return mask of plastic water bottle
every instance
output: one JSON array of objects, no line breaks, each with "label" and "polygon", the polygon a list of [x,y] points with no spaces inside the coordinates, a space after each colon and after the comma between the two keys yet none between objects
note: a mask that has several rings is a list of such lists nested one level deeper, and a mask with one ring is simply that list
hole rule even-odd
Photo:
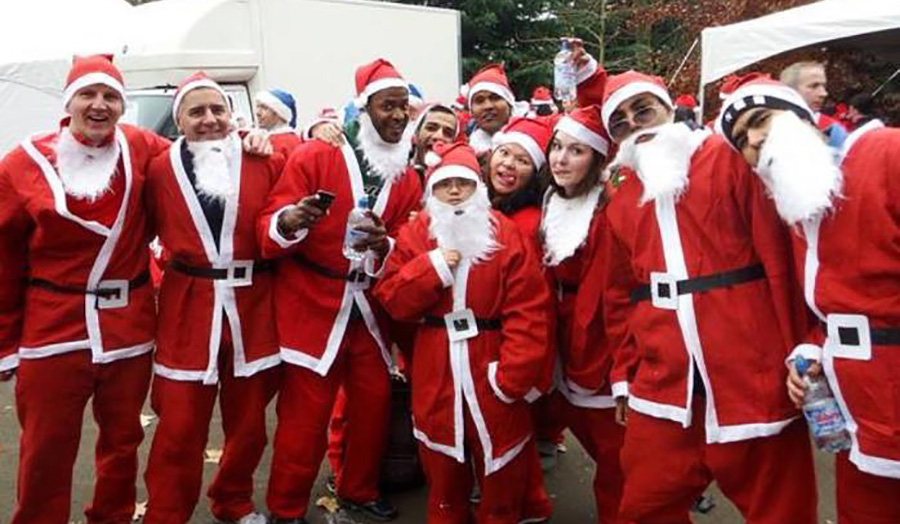
[{"label": "plastic water bottle", "polygon": [[806,388],[803,411],[817,447],[826,452],[836,453],[851,448],[851,439],[844,418],[824,376],[812,377],[807,374],[811,362],[801,357],[795,360],[794,365],[797,372],[803,378]]},{"label": "plastic water bottle", "polygon": [[359,199],[356,206],[350,213],[348,217],[346,233],[343,248],[343,254],[347,259],[356,261],[364,259],[366,252],[358,250],[353,247],[363,241],[368,237],[368,233],[357,229],[361,226],[369,226],[374,225],[373,221],[368,215],[369,209],[367,196],[364,196]]},{"label": "plastic water bottle", "polygon": [[577,74],[575,66],[572,60],[571,43],[564,38],[561,42],[561,51],[555,56],[554,63],[554,95],[556,99],[562,102],[570,102],[576,99],[577,95]]}]

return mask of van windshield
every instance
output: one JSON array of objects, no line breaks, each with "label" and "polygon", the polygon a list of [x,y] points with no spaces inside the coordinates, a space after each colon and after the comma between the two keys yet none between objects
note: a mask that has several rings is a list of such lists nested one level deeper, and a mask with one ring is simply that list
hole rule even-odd
[{"label": "van windshield", "polygon": [[131,93],[128,98],[128,108],[123,118],[127,122],[137,126],[149,129],[164,137],[174,140],[179,134],[178,130],[172,116],[172,106],[173,98],[165,94],[149,94]]}]

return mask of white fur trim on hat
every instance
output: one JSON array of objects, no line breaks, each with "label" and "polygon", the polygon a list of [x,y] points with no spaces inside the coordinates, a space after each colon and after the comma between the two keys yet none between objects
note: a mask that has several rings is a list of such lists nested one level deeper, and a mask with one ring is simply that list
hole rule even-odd
[{"label": "white fur trim on hat", "polygon": [[674,105],[666,89],[654,83],[645,81],[628,83],[611,94],[609,98],[603,105],[601,111],[601,115],[604,126],[609,130],[609,122],[612,115],[621,103],[636,95],[644,93],[649,93],[654,95],[660,99],[670,110],[674,110]]},{"label": "white fur trim on hat", "polygon": [[64,89],[63,96],[63,107],[65,108],[77,92],[83,88],[92,85],[100,84],[105,85],[117,91],[125,101],[125,88],[117,79],[105,73],[99,72],[95,72],[81,76]]},{"label": "white fur trim on hat", "polygon": [[201,88],[210,88],[215,90],[224,98],[227,105],[228,101],[228,98],[226,94],[219,84],[210,79],[203,79],[188,83],[179,90],[174,100],[172,108],[173,118],[177,125],[177,114],[181,103],[187,93],[193,90]]},{"label": "white fur trim on hat", "polygon": [[[811,121],[815,122],[814,114],[800,94],[789,86],[767,83],[749,84],[736,90],[726,98],[722,104],[720,112],[715,121],[715,129],[718,134],[724,135],[722,121],[729,109],[733,107],[739,111],[743,110],[746,105],[745,99],[749,97],[769,97],[785,101],[807,112]],[[758,103],[762,106],[762,99]]]},{"label": "white fur trim on hat", "polygon": [[262,91],[256,94],[255,99],[257,103],[264,105],[272,110],[277,115],[287,123],[290,123],[293,117],[291,108],[271,93],[267,91]]},{"label": "white fur trim on hat", "polygon": [[432,193],[433,186],[438,182],[451,178],[460,178],[473,181],[477,184],[483,183],[480,174],[462,165],[452,164],[437,169],[427,178],[427,186],[428,196]]},{"label": "white fur trim on hat", "polygon": [[561,131],[581,142],[586,144],[605,156],[608,155],[609,147],[609,143],[604,137],[589,129],[579,122],[567,116],[559,121],[554,130]]},{"label": "white fur trim on hat", "polygon": [[387,77],[367,84],[362,93],[354,100],[354,104],[359,108],[365,107],[370,97],[376,93],[382,90],[394,87],[404,87],[409,93],[409,88],[408,83],[401,78],[393,77]]},{"label": "white fur trim on hat", "polygon": [[499,84],[491,82],[479,82],[469,88],[467,96],[467,103],[471,108],[472,99],[477,92],[486,91],[496,94],[509,103],[511,106],[515,105],[515,98],[512,92]]},{"label": "white fur trim on hat", "polygon": [[538,170],[545,164],[546,158],[544,153],[533,138],[529,135],[521,132],[514,131],[512,132],[499,132],[495,133],[492,140],[494,149],[505,144],[513,143],[519,145],[524,148],[531,158],[535,166],[535,169]]}]

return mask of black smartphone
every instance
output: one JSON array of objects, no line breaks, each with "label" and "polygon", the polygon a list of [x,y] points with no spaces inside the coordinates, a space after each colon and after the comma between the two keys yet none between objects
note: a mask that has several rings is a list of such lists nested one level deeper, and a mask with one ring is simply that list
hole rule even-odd
[{"label": "black smartphone", "polygon": [[318,190],[316,193],[316,201],[312,204],[324,211],[328,209],[335,199],[336,195],[328,191],[322,190]]}]

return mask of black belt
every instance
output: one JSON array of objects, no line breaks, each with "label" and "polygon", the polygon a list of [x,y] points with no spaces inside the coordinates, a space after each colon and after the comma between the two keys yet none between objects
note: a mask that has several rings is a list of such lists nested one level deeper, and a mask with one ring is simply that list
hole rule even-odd
[{"label": "black belt", "polygon": [[[118,298],[121,289],[116,287],[110,288],[104,288],[90,289],[80,286],[69,286],[57,284],[48,280],[37,278],[33,278],[29,280],[29,285],[54,292],[64,294],[86,295],[84,294],[95,295],[103,299]],[[147,270],[127,282],[130,290],[147,284],[150,280],[150,274]]]},{"label": "black belt", "polygon": [[559,290],[564,294],[577,294],[578,290],[578,284],[560,282],[558,285]]},{"label": "black belt", "polygon": [[[215,280],[226,280],[230,278],[241,279],[246,278],[246,267],[236,266],[231,269],[227,268],[212,268],[191,266],[179,260],[175,259],[170,262],[167,267],[189,276],[200,278]],[[260,273],[273,270],[275,266],[274,260],[258,260],[253,262],[252,267],[252,273]]]},{"label": "black belt", "polygon": [[[683,280],[676,281],[677,295],[682,295],[708,291],[713,289],[722,288],[765,278],[765,269],[760,263],[738,269],[715,274]],[[634,289],[631,294],[631,302],[636,303],[643,300],[650,300],[652,296],[650,285],[644,285]],[[658,295],[667,298],[671,297],[671,292],[667,283],[658,283],[661,288],[665,285],[665,289],[660,289]]]},{"label": "black belt", "polygon": [[[476,324],[478,329],[482,331],[491,330],[500,330],[502,326],[502,321],[498,318],[490,318],[486,319],[482,318],[476,318]],[[446,324],[443,318],[434,316],[425,316],[423,319],[423,325],[433,327],[446,327]]]},{"label": "black belt", "polygon": [[[869,327],[869,339],[871,345],[888,346],[900,346],[900,328],[873,328]],[[840,343],[845,346],[859,346],[861,342],[861,338],[857,328],[850,326],[838,326],[837,333]],[[828,332],[827,324],[823,322],[821,324],[824,331]]]},{"label": "black belt", "polygon": [[364,283],[369,277],[363,272],[358,270],[354,270],[347,274],[340,273],[320,265],[296,253],[292,258],[296,262],[301,265],[326,278],[337,280],[344,280],[356,283]]}]

